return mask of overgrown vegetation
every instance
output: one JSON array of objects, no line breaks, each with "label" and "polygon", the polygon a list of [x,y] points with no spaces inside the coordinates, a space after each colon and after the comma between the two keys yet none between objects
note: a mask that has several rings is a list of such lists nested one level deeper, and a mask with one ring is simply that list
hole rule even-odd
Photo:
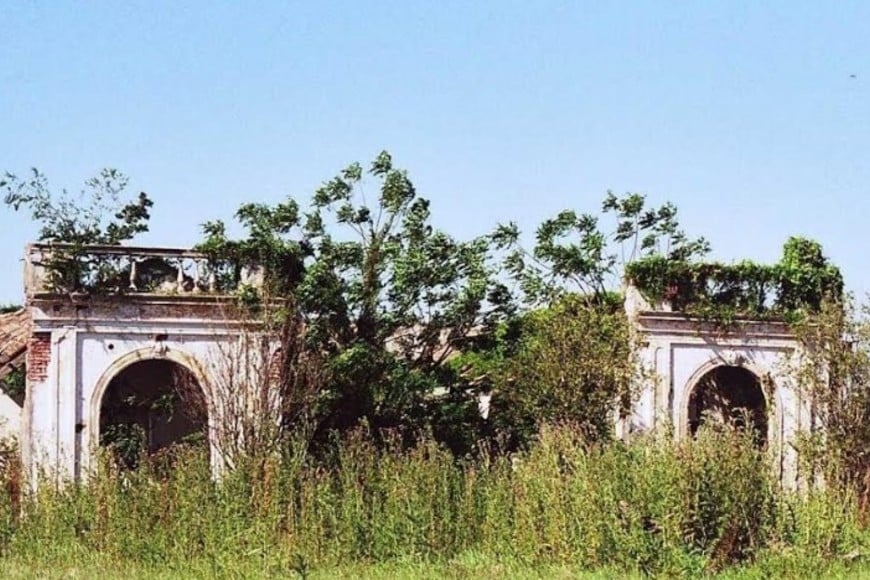
[{"label": "overgrown vegetation", "polygon": [[476,463],[458,463],[446,449],[427,439],[408,448],[389,436],[381,447],[365,431],[353,431],[340,441],[329,458],[319,460],[299,451],[271,461],[258,470],[238,469],[214,483],[205,456],[190,453],[175,457],[175,468],[168,471],[159,457],[132,473],[108,469],[86,487],[44,488],[25,503],[26,517],[19,517],[9,493],[0,495],[0,549],[17,560],[62,566],[97,560],[183,572],[205,565],[210,576],[230,576],[247,569],[260,575],[278,576],[376,562],[422,562],[436,566],[471,558],[500,565],[559,566],[580,570],[606,569],[628,573],[696,576],[713,572],[749,558],[777,567],[776,554],[785,553],[807,573],[821,562],[835,561],[864,546],[866,539],[856,520],[855,496],[833,490],[800,497],[781,492],[771,477],[764,456],[739,433],[713,429],[679,445],[648,439],[622,445],[589,446],[574,428],[568,425],[546,428],[530,451],[508,456],[492,452]]},{"label": "overgrown vegetation", "polygon": [[624,267],[639,259],[659,257],[667,262],[682,262],[698,258],[709,252],[709,244],[702,238],[690,239],[679,225],[676,208],[668,202],[657,208],[648,207],[644,196],[629,193],[621,198],[609,191],[602,204],[602,213],[615,218],[613,232],[602,229],[598,215],[567,210],[544,222],[537,228],[534,248],[530,251],[520,246],[520,232],[515,224],[500,225],[493,234],[493,241],[500,247],[510,249],[504,260],[505,269],[517,283],[527,304],[547,304],[567,293],[579,294],[591,305],[612,304],[613,291],[621,286]]},{"label": "overgrown vegetation", "polygon": [[117,265],[112,257],[87,254],[84,249],[88,245],[119,245],[148,230],[152,200],[142,191],[133,200],[125,200],[124,195],[129,182],[127,176],[115,169],[107,168],[85,182],[85,188],[76,195],[64,190],[56,194],[50,190],[47,178],[34,167],[26,178],[7,172],[0,180],[0,191],[4,192],[4,203],[16,211],[25,208],[30,211],[32,219],[40,224],[39,241],[58,245],[44,265],[49,274],[48,285],[57,292],[101,291],[109,284],[117,287]]},{"label": "overgrown vegetation", "polygon": [[26,392],[26,367],[22,364],[21,366],[10,370],[3,378],[0,382],[0,387],[4,393],[12,399],[18,406],[23,406]]},{"label": "overgrown vegetation", "polygon": [[814,428],[801,439],[800,452],[807,472],[831,485],[854,488],[861,495],[862,517],[867,518],[870,507],[870,318],[867,304],[857,304],[851,299],[842,303],[824,304],[820,313],[796,325],[795,330],[805,348],[804,356],[795,362],[793,371],[797,376],[804,395],[814,403]]},{"label": "overgrown vegetation", "polygon": [[[276,205],[244,204],[236,216],[249,233],[240,240],[228,239],[223,222],[208,222],[203,227],[206,238],[198,248],[214,258],[242,265],[271,264],[260,299],[287,300],[303,322],[306,350],[322,358],[327,370],[318,401],[314,438],[322,442],[332,430],[344,431],[364,423],[374,429],[401,429],[410,439],[421,430],[431,430],[460,455],[473,452],[477,439],[494,435],[494,426],[479,419],[476,396],[491,392],[495,405],[511,409],[513,420],[498,425],[499,434],[518,445],[528,442],[542,419],[582,421],[592,439],[608,438],[607,417],[628,404],[631,360],[627,329],[617,290],[623,265],[640,256],[666,255],[668,260],[688,260],[709,250],[704,239],[691,240],[680,228],[672,204],[650,209],[641,195],[629,194],[621,198],[609,193],[601,209],[615,220],[613,233],[605,232],[596,216],[566,210],[537,228],[534,248],[524,248],[516,224],[499,225],[489,234],[463,242],[430,225],[428,200],[419,197],[407,174],[384,151],[372,163],[366,173],[358,163],[349,166],[317,190],[307,208],[292,198]],[[597,358],[572,356],[571,378],[560,381],[540,363],[549,349],[562,355],[597,352]],[[558,338],[548,336],[560,328],[555,316],[568,317],[570,332]],[[583,395],[583,411],[569,410],[565,400]],[[607,353],[615,364],[601,366]],[[596,338],[588,345],[581,340],[584,335]],[[557,403],[545,404],[558,391]]]},{"label": "overgrown vegetation", "polygon": [[708,318],[715,318],[727,321],[737,316],[750,317],[755,319],[776,317],[795,322],[803,315],[819,313],[824,303],[842,301],[843,281],[839,269],[830,263],[817,242],[794,236],[784,244],[782,260],[772,265],[763,265],[748,261],[731,264],[695,262],[658,255],[649,256],[626,265],[626,276],[653,304],[666,303],[674,310]]},{"label": "overgrown vegetation", "polygon": [[294,306],[285,314],[301,318],[308,357],[323,358],[329,380],[323,384],[317,399],[315,439],[325,442],[332,430],[344,431],[364,423],[377,430],[396,427],[410,435],[439,417],[430,395],[441,387],[456,391],[463,379],[444,363],[460,349],[470,349],[475,342],[485,339],[516,312],[512,297],[499,275],[488,236],[460,242],[429,224],[429,202],[419,196],[405,172],[393,166],[392,158],[384,152],[373,161],[368,171],[369,197],[363,192],[366,173],[359,164],[352,164],[316,191],[306,211],[293,198],[273,206],[246,204],[236,214],[249,233],[241,240],[228,240],[224,224],[215,221],[204,225],[206,239],[198,248],[217,258],[278,264],[278,271],[267,274],[265,294],[272,301],[287,301]]},{"label": "overgrown vegetation", "polygon": [[627,413],[633,399],[632,386],[638,384],[635,380],[640,365],[635,358],[627,319],[620,307],[590,306],[577,296],[567,296],[548,309],[539,310],[529,314],[524,322],[524,331],[512,354],[492,371],[491,421],[493,430],[515,445],[526,445],[536,437],[539,425],[557,421],[570,421],[587,441],[602,442],[612,438],[615,415]]},{"label": "overgrown vegetation", "polygon": [[[250,327],[210,365],[212,403],[220,412],[210,433],[223,459],[221,480],[215,480],[204,449],[162,449],[148,457],[142,435],[158,400],[141,399],[129,418],[115,409],[104,441],[123,461],[105,460],[99,473],[82,485],[42,485],[34,496],[24,492],[14,459],[5,462],[6,493],[0,492],[0,553],[28,567],[34,560],[64,566],[84,561],[211,575],[280,575],[398,563],[442,567],[478,560],[494,567],[607,571],[617,574],[701,575],[750,565],[760,576],[815,572],[820,565],[847,567],[864,557],[868,539],[864,521],[870,501],[870,326],[844,301],[841,275],[812,240],[790,238],[778,265],[703,263],[709,245],[684,234],[672,204],[650,207],[641,195],[606,196],[601,216],[567,210],[541,224],[529,249],[514,223],[469,240],[458,240],[430,224],[429,202],[419,196],[407,174],[384,152],[366,169],[354,163],[318,189],[307,206],[290,197],[277,205],[245,204],[235,214],[247,233],[233,240],[221,221],[204,223],[202,250],[220,277],[235,281],[243,268],[259,274],[237,289],[232,317],[249,317]],[[800,441],[808,481],[823,480],[827,486],[796,495],[779,488],[762,436],[727,425],[702,424],[696,439],[675,443],[668,437],[616,441],[612,425],[630,409],[642,378],[620,292],[624,279],[634,282],[651,303],[726,322],[740,316],[786,318],[806,348],[795,369],[821,429]],[[27,181],[8,174],[1,184],[12,208],[27,207],[43,225],[41,240],[72,244],[49,265],[58,292],[103,292],[117,287],[118,263],[85,259],[87,243],[120,244],[148,227],[150,199],[120,202],[127,178],[109,169],[87,185],[93,203],[86,205],[52,196],[38,171]],[[204,410],[202,385],[173,393],[174,401]],[[488,417],[479,412],[480,396],[491,397]],[[106,400],[123,408],[124,391]]]}]

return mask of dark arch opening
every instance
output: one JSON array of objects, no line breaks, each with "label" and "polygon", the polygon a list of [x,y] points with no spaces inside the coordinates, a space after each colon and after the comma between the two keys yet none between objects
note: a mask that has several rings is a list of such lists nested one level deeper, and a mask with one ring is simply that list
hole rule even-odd
[{"label": "dark arch opening", "polygon": [[708,372],[698,381],[689,398],[688,415],[690,433],[694,436],[702,424],[709,420],[743,429],[751,428],[755,442],[762,447],[767,441],[767,405],[760,380],[754,373],[742,367],[736,366],[720,366]]},{"label": "dark arch opening", "polygon": [[203,391],[192,372],[184,366],[169,360],[153,359],[133,363],[117,374],[108,385],[102,399],[100,417],[100,444],[111,449],[120,462],[134,469],[143,455],[150,456],[160,451],[181,443],[202,444],[207,440],[205,402]]}]

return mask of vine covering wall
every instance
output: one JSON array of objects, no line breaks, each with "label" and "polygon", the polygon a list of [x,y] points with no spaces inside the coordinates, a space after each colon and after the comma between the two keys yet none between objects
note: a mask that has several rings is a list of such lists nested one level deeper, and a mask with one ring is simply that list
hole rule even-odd
[{"label": "vine covering wall", "polygon": [[762,264],[746,261],[730,264],[676,260],[658,255],[643,258],[626,265],[626,278],[653,304],[667,303],[673,310],[695,315],[725,319],[742,316],[765,319],[772,318],[796,319],[807,313],[818,312],[825,300],[841,300],[843,292],[843,281],[839,269],[828,261],[817,242],[793,236],[784,245],[782,258],[776,264]]}]

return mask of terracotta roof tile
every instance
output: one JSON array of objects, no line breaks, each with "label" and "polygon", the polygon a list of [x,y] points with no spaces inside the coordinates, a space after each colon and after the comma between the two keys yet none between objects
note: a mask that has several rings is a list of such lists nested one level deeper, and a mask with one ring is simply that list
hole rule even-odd
[{"label": "terracotta roof tile", "polygon": [[28,339],[31,333],[31,322],[29,314],[25,308],[15,312],[0,315],[0,379],[10,372],[24,363]]}]

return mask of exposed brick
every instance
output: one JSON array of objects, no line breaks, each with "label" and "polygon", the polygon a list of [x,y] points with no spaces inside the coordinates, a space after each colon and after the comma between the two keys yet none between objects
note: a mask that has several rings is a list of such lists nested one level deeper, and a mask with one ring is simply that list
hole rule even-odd
[{"label": "exposed brick", "polygon": [[39,332],[32,335],[28,342],[26,365],[27,369],[27,382],[43,382],[47,377],[48,366],[51,359],[51,333]]}]

